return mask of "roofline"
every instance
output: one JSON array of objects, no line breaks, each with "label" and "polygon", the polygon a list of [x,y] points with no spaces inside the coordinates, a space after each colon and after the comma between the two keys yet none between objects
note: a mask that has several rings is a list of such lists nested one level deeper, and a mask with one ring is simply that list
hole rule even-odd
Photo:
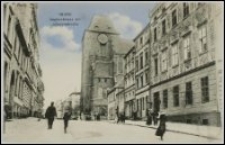
[{"label": "roofline", "polygon": [[161,2],[157,3],[155,7],[150,11],[149,18],[152,18],[153,15],[155,15],[155,13],[158,9],[158,8],[164,3]]},{"label": "roofline", "polygon": [[133,51],[131,50],[135,50],[135,46],[134,46],[125,54],[124,58],[125,58]]}]

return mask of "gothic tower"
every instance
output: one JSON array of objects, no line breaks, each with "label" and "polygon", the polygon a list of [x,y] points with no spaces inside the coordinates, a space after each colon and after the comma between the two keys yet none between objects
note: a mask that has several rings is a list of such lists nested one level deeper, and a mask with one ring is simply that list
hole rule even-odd
[{"label": "gothic tower", "polygon": [[130,45],[127,45],[127,42],[123,42],[121,38],[120,39],[119,34],[114,28],[113,24],[107,16],[98,15],[93,17],[89,27],[84,33],[82,44],[82,73],[81,96],[81,106],[82,112],[86,115],[95,115],[99,113],[104,116],[107,116],[107,90],[113,87],[116,82],[115,77],[120,75],[119,74],[117,76],[118,68],[117,62],[120,66],[120,69],[123,69],[123,63],[121,63],[123,60],[123,56],[128,50],[128,46],[130,49]]}]

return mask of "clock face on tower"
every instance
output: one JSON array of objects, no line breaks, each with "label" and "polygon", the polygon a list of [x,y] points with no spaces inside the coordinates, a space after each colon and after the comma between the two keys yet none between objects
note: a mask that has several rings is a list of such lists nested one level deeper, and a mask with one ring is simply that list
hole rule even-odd
[{"label": "clock face on tower", "polygon": [[98,37],[98,41],[102,44],[106,44],[108,42],[108,38],[107,35],[103,34],[100,34]]}]

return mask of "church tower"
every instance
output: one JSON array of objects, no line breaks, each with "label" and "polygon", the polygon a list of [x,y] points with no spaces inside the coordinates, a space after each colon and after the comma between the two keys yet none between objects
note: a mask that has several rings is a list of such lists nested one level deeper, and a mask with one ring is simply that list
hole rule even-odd
[{"label": "church tower", "polygon": [[[90,24],[89,28],[85,30],[82,42],[82,73],[81,96],[81,108],[84,115],[95,115],[99,113],[103,116],[107,116],[107,90],[111,88],[115,85],[116,81],[115,79],[117,70],[118,69],[117,62],[119,63],[118,59],[119,57],[121,62],[123,60],[122,55],[116,55],[121,52],[123,53],[128,51],[127,47],[120,51],[120,45],[123,46],[119,37],[119,33],[115,29],[110,19],[106,16],[100,15],[96,15],[98,16],[94,16]],[[120,68],[123,69],[122,62]]]}]

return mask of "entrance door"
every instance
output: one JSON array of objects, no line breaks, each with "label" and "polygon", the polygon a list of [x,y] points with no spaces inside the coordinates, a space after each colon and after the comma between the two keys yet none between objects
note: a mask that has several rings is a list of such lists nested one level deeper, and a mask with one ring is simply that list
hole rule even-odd
[{"label": "entrance door", "polygon": [[157,112],[157,114],[160,110],[160,101],[161,103],[160,98],[159,92],[155,92],[157,93],[154,93],[154,105],[153,103],[154,107],[154,112]]}]

